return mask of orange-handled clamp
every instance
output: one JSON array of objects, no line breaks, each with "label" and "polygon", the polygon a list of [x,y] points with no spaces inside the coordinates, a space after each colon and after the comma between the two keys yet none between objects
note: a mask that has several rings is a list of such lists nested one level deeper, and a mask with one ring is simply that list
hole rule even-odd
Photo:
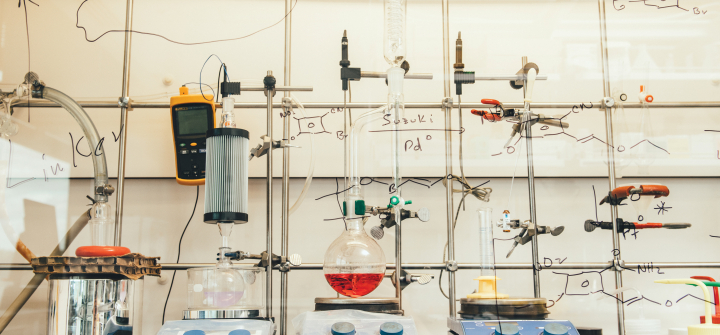
[{"label": "orange-handled clamp", "polygon": [[[494,122],[499,121],[503,118],[501,116],[487,111],[475,110],[474,108],[471,112],[471,113],[478,116],[481,116],[486,120]],[[481,99],[481,103],[491,105],[498,106],[502,109],[504,110],[503,107],[502,103],[497,100],[493,99]]]},{"label": "orange-handled clamp", "polygon": [[601,200],[600,204],[609,203],[612,205],[618,205],[633,194],[644,195],[654,195],[655,198],[664,197],[669,195],[669,187],[662,185],[640,185],[639,187],[631,186],[624,186],[616,188],[607,196]]},{"label": "orange-handled clamp", "polygon": [[494,105],[498,105],[502,107],[502,103],[497,100],[493,99],[481,99],[481,103],[485,104]]},{"label": "orange-handled clamp", "polygon": [[487,111],[477,110],[474,109],[470,111],[473,115],[482,116],[485,120],[492,121],[492,122],[499,121],[501,120],[501,116],[496,114],[491,113]]}]

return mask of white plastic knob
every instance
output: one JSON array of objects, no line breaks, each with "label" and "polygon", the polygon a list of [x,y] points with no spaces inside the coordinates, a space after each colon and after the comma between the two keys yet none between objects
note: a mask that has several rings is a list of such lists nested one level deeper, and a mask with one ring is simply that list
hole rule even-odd
[{"label": "white plastic knob", "polygon": [[174,80],[172,76],[165,76],[162,80],[163,84],[166,86],[171,86]]},{"label": "white plastic knob", "polygon": [[288,262],[294,266],[300,266],[302,263],[302,259],[300,255],[298,254],[293,254],[288,257]]}]

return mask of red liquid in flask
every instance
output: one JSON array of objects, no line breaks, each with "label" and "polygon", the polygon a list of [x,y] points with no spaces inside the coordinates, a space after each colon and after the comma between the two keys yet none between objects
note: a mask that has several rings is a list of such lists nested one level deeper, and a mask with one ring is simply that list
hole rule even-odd
[{"label": "red liquid in flask", "polygon": [[355,298],[367,295],[368,294],[378,287],[384,276],[384,273],[341,273],[337,274],[325,274],[326,279],[332,288],[339,293],[345,296]]}]

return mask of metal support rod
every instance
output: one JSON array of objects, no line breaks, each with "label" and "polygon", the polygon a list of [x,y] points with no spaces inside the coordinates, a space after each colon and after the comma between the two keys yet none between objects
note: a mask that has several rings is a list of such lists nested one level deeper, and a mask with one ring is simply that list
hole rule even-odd
[{"label": "metal support rod", "polygon": [[[272,261],[272,229],[273,199],[272,195],[273,191],[273,151],[272,144],[267,153],[267,168],[266,172],[267,176],[266,195],[266,249],[267,253],[266,284],[266,317],[272,319]],[[267,135],[271,144],[273,140],[273,96],[275,92],[272,90],[266,90],[267,98]],[[268,75],[273,74],[269,70]]]},{"label": "metal support rod", "polygon": [[[349,99],[346,104],[342,102],[315,102],[303,103],[304,108],[308,109],[353,108],[363,108],[374,109],[386,105],[388,102],[359,102],[351,103]],[[720,108],[720,101],[709,101],[707,102],[652,102],[652,108]],[[533,104],[533,109],[565,109],[580,108],[582,102],[540,102]],[[405,109],[443,109],[443,102],[405,102]],[[117,108],[118,104],[114,102],[83,101],[78,103],[84,108]],[[169,103],[143,102],[132,102],[133,109],[139,109],[170,108]],[[265,109],[268,105],[264,102],[237,102],[233,107],[247,109]],[[29,106],[35,108],[60,108],[58,104],[44,100],[31,99]],[[454,103],[453,108],[490,108],[495,106],[474,102],[463,102],[462,104]],[[585,109],[604,109],[602,102],[585,102]],[[523,108],[524,103],[520,102],[503,103],[504,108]],[[640,103],[629,103],[625,102],[622,106],[626,109],[638,109],[643,107]],[[29,105],[25,99],[20,102],[13,104],[13,108],[25,108]],[[282,103],[274,103],[274,108],[282,108]],[[217,103],[216,108],[221,108],[223,104]]]},{"label": "metal support rod", "polygon": [[[433,80],[433,74],[429,73],[408,73],[404,75],[404,79],[418,79]],[[361,71],[361,78],[387,78],[387,72],[377,72],[365,71]]]},{"label": "metal support rod", "polygon": [[[604,97],[608,97],[611,95],[610,84],[608,58],[606,19],[605,4],[605,0],[598,0],[600,28],[603,77],[603,89]],[[608,170],[610,191],[614,190],[616,186],[615,175],[614,152],[614,143],[612,119],[612,109],[603,105],[605,115],[606,133]],[[621,258],[619,233],[617,233],[616,220],[618,216],[617,206],[610,204],[611,217],[611,221],[613,225],[613,241],[614,257],[616,262],[621,262]],[[617,306],[618,328],[618,335],[625,335],[624,318],[624,311],[623,296],[621,292],[618,296]],[[616,288],[622,287],[622,273],[615,268],[615,284]]]},{"label": "metal support rod", "polygon": [[[289,147],[283,147],[282,196],[282,216],[281,249],[281,256],[285,258],[288,254],[289,244],[289,209],[290,151]],[[291,82],[291,38],[292,16],[291,12],[292,6],[292,0],[285,0],[285,44],[284,67],[284,86],[290,86]],[[280,292],[281,296],[280,303],[280,335],[286,335],[287,331],[288,286],[288,272],[281,272],[281,285]],[[290,144],[290,117],[283,118],[283,139],[286,144]],[[290,98],[290,92],[286,91],[284,94],[285,98]]]},{"label": "metal support rod", "polygon": [[[680,262],[624,262],[623,266],[630,268],[645,267],[652,263],[653,268],[670,269],[720,269],[720,262],[690,262],[686,263]],[[551,269],[560,270],[601,270],[610,268],[611,264],[607,262],[571,263],[566,262],[562,264],[553,264]],[[215,266],[215,263],[161,263],[162,269],[167,271],[176,270],[186,270],[192,268],[208,267]],[[438,270],[447,268],[445,263],[404,263],[401,267],[405,270]],[[529,263],[496,263],[495,267],[499,270],[533,270],[533,264]],[[0,263],[0,271],[32,271],[32,266],[26,263]],[[293,270],[323,270],[323,263],[305,263],[298,266],[289,266]],[[477,263],[458,263],[458,270],[476,270],[481,269],[481,264]],[[239,266],[254,267],[258,263],[241,263],[235,262],[234,265]],[[395,269],[395,263],[388,263],[385,268],[391,271]],[[278,270],[277,265],[273,270]]]},{"label": "metal support rod", "polygon": [[[452,129],[451,116],[452,109],[451,88],[450,58],[449,31],[449,0],[442,0],[443,47],[444,94],[445,98],[442,107],[445,113],[444,125],[446,130]],[[447,236],[448,242],[448,264],[455,262],[454,253],[453,200],[453,184],[452,179],[448,179],[446,185]],[[448,271],[448,282],[449,310],[450,318],[454,320],[456,318],[455,277],[454,271]],[[445,131],[446,177],[452,175],[452,131]]]},{"label": "metal support rod", "polygon": [[[490,81],[497,80],[501,81],[508,80],[506,81],[515,80],[525,80],[524,76],[520,75],[476,75],[475,78],[476,81]],[[544,75],[537,75],[535,80],[548,80],[548,76]]]},{"label": "metal support rod", "polygon": [[[526,103],[524,107],[523,122],[525,122],[525,128],[526,146],[527,158],[528,180],[529,203],[530,209],[530,217],[533,224],[537,227],[538,225],[536,211],[534,176],[534,164],[532,142],[532,123],[529,122],[529,103]],[[534,298],[541,298],[540,275],[538,269],[533,268]],[[533,234],[531,242],[532,258],[533,264],[539,264],[539,258],[537,234]],[[527,64],[527,56],[522,56],[522,68]],[[527,93],[527,82],[523,87],[523,96],[526,97]]]},{"label": "metal support rod", "polygon": [[132,29],[133,7],[133,0],[127,0],[126,5],[126,17],[123,66],[122,89],[122,93],[120,99],[121,112],[120,129],[117,185],[116,196],[115,230],[114,235],[114,246],[121,246],[122,230],[122,225],[124,202],[124,190],[125,168],[127,129],[127,121],[129,105],[129,97],[131,54],[132,33],[130,32]]},{"label": "metal support rod", "polygon": [[[393,119],[391,137],[392,172],[393,182],[395,189],[395,196],[401,198],[402,194],[401,187],[402,183],[402,179],[400,171],[400,134],[398,125],[401,119],[401,112],[396,104],[389,112],[393,114]],[[396,233],[395,240],[395,262],[396,266],[395,277],[395,294],[398,301],[398,309],[402,312],[402,287],[400,279],[402,270],[402,242],[401,238],[402,228],[402,211],[397,205],[394,210],[396,225],[395,229]]]}]

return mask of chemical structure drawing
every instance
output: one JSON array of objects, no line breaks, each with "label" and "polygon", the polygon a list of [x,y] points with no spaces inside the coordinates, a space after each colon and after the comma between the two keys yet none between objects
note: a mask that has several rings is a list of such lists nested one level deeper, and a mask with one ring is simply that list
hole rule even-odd
[{"label": "chemical structure drawing", "polygon": [[[577,143],[585,144],[592,142],[599,142],[620,153],[635,148],[644,143],[665,152],[670,155],[669,151],[653,143],[647,139],[645,139],[633,145],[628,149],[622,144],[611,145],[593,134],[588,135],[580,138],[567,132],[566,128],[561,124],[558,133],[558,128],[552,128],[546,125],[539,128],[542,131],[549,131],[549,133],[544,133],[536,135],[534,133],[533,139],[541,139],[547,137],[561,135],[565,135],[565,137],[572,139]],[[571,111],[558,118],[553,118],[553,120],[562,121],[566,121],[571,115],[580,113],[586,109],[591,109],[595,106],[591,103],[581,103],[572,107]],[[507,154],[512,154],[516,151],[515,146],[523,139],[528,138],[522,133],[512,145],[504,149]],[[503,154],[503,150],[500,152],[490,156],[497,156]],[[510,123],[516,123],[518,122],[506,121]],[[534,120],[526,121],[527,122],[531,122]]]},{"label": "chemical structure drawing", "polygon": [[[603,294],[615,299],[626,306],[629,306],[637,302],[644,300],[659,306],[671,307],[688,297],[702,301],[706,300],[691,294],[686,294],[675,300],[668,300],[663,304],[648,298],[643,295],[638,295],[622,300],[614,295],[605,292],[603,282],[602,273],[611,269],[611,266],[600,271],[585,271],[578,273],[573,273],[551,272],[554,274],[567,276],[566,285],[564,291],[555,299],[548,299],[548,308],[552,307],[557,303],[565,296],[587,296],[597,294]],[[661,275],[665,273],[655,269],[651,263],[642,266],[638,265],[638,271],[624,267],[622,268],[640,274],[647,273],[655,273]],[[707,301],[714,305],[716,304],[711,301]]]},{"label": "chemical structure drawing", "polygon": [[626,7],[624,3],[641,3],[645,5],[645,6],[654,7],[657,9],[675,8],[680,9],[686,11],[691,11],[680,6],[680,0],[613,0],[613,7],[618,11],[624,10]]},{"label": "chemical structure drawing", "polygon": [[297,120],[298,122],[299,133],[294,137],[297,137],[303,134],[316,134],[331,133],[327,131],[323,123],[323,118],[330,113],[327,113],[321,116],[313,116],[309,117],[297,118],[293,117],[293,119]]}]

